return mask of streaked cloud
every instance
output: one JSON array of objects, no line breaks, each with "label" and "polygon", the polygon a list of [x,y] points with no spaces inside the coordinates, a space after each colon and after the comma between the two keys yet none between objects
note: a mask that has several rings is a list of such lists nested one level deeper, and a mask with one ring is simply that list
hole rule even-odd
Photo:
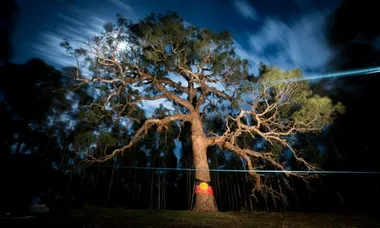
[{"label": "streaked cloud", "polygon": [[235,8],[241,13],[241,15],[247,19],[257,20],[258,19],[258,15],[257,11],[253,8],[253,6],[244,0],[235,0],[234,3]]},{"label": "streaked cloud", "polygon": [[73,19],[72,17],[65,15],[61,13],[56,13],[56,16],[67,22],[71,23],[72,25],[83,26],[85,25],[81,20],[77,19]]},{"label": "streaked cloud", "polygon": [[[56,22],[50,25],[44,26],[34,37],[35,42],[30,42],[29,47],[32,50],[34,57],[41,58],[59,68],[71,65],[75,65],[74,59],[67,55],[66,51],[59,45],[64,39],[75,40],[80,40],[84,41],[101,32],[104,24],[110,21],[115,21],[117,12],[119,11],[130,19],[132,19],[136,16],[132,7],[121,0],[110,0],[102,3],[108,11],[104,13],[96,8],[91,8],[81,5],[68,7],[66,11],[58,11],[52,14],[51,20]],[[76,47],[75,42],[72,42],[73,46]],[[109,13],[113,11],[116,13]]]},{"label": "streaked cloud", "polygon": [[39,42],[34,43],[31,47],[32,50],[36,53],[37,57],[40,57],[49,63],[57,67],[62,67],[71,66],[75,65],[75,61],[70,57],[68,55],[64,49],[60,47],[60,43],[62,42],[64,35],[60,36],[52,32],[44,32],[39,35],[41,41]]},{"label": "streaked cloud", "polygon": [[132,7],[124,2],[120,0],[107,0],[122,11],[123,15],[125,15],[130,19],[136,19],[136,16]]},{"label": "streaked cloud", "polygon": [[71,40],[74,47],[76,46],[74,41],[83,41],[87,40],[94,35],[101,32],[103,25],[108,21],[100,16],[91,15],[81,15],[82,20],[78,15],[68,15],[60,13],[55,15],[62,21],[59,27],[48,27],[43,31],[37,34],[36,40],[39,41],[31,44],[31,48],[34,52],[36,56],[45,60],[50,63],[59,68],[68,66],[75,65],[75,62],[66,52],[59,44],[65,39]]},{"label": "streaked cloud", "polygon": [[328,63],[332,60],[334,53],[329,46],[325,37],[327,22],[327,12],[317,11],[315,13],[302,15],[297,19],[293,20],[288,24],[276,18],[266,18],[263,22],[262,26],[249,37],[248,47],[243,48],[240,44],[235,42],[236,51],[240,56],[249,60],[255,65],[261,61],[270,65],[275,65],[286,69],[297,68],[301,68],[304,72],[311,73],[324,71]]}]

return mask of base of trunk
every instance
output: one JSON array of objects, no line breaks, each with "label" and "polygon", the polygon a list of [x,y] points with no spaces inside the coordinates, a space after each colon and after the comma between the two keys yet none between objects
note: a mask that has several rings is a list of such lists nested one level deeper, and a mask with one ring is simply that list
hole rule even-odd
[{"label": "base of trunk", "polygon": [[194,206],[193,211],[210,212],[216,212],[218,211],[216,205],[215,199],[213,195],[205,194],[196,194],[195,201],[196,201]]}]

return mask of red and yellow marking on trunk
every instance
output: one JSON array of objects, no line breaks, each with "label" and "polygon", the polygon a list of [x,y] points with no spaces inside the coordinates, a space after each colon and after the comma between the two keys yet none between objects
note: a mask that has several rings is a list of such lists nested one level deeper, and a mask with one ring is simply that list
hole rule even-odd
[{"label": "red and yellow marking on trunk", "polygon": [[205,182],[201,182],[200,184],[195,186],[195,193],[200,194],[214,195],[213,192],[213,190],[211,186],[209,186],[209,184]]}]

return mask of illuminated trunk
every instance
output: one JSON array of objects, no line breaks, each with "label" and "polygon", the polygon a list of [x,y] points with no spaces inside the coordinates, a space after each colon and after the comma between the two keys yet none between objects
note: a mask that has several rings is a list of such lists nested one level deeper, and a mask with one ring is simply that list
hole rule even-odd
[{"label": "illuminated trunk", "polygon": [[196,180],[195,189],[195,204],[193,210],[198,211],[206,211],[213,212],[217,211],[215,199],[211,189],[211,181],[209,168],[207,156],[207,146],[206,137],[203,131],[203,125],[200,117],[198,113],[194,113],[192,116],[191,125],[191,136],[194,161],[195,173],[195,182]]}]

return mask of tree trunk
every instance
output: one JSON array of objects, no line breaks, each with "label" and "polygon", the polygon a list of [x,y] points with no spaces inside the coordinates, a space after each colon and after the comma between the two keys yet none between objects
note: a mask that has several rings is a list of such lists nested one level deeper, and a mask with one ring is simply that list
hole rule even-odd
[{"label": "tree trunk", "polygon": [[[255,211],[254,210],[252,199],[253,198],[251,192],[249,195],[247,191],[246,192],[247,188],[247,187],[251,186],[251,182],[248,177],[248,174],[244,174],[245,179],[244,182],[245,183],[244,187],[243,187],[245,191],[244,191],[247,196],[247,200],[249,201],[249,211],[251,212]],[[244,165],[243,167],[245,167]]]},{"label": "tree trunk", "polygon": [[[240,183],[239,183],[237,184],[238,200],[238,204],[239,202],[238,208],[239,210],[243,210],[243,207],[245,210],[244,202],[245,200],[243,196],[242,195],[240,188]],[[240,178],[239,181],[240,182]]]},{"label": "tree trunk", "polygon": [[226,189],[228,201],[228,210],[232,211],[233,207],[232,204],[233,202],[231,190],[231,184],[230,180],[229,176],[230,178],[230,173],[225,173]]},{"label": "tree trunk", "polygon": [[157,201],[158,205],[157,208],[160,209],[161,209],[161,176],[159,172],[158,175],[158,187],[157,185],[158,190],[157,197],[158,197]]},{"label": "tree trunk", "polygon": [[153,205],[154,203],[153,199],[154,195],[153,197],[154,191],[154,171],[152,168],[151,182],[150,197],[150,207],[151,211],[153,209]]},{"label": "tree trunk", "polygon": [[81,180],[80,189],[80,193],[82,197],[83,195],[83,191],[84,181],[86,177],[86,171],[84,168]]},{"label": "tree trunk", "polygon": [[[188,205],[188,209],[191,210],[193,205],[193,195],[194,187],[192,183],[192,175],[190,170],[187,170],[186,173],[187,192],[187,196],[188,202],[187,200]],[[186,168],[190,169],[191,167],[191,160],[190,156],[187,156],[186,159],[187,164]]]},{"label": "tree trunk", "polygon": [[44,151],[44,155],[42,159],[40,164],[40,168],[42,168],[45,162],[47,153],[48,153],[49,148],[49,144],[54,130],[55,128],[56,120],[58,116],[58,112],[56,112],[54,118],[53,123],[49,131],[48,136],[47,143]]},{"label": "tree trunk", "polygon": [[[274,210],[277,212],[278,211],[277,206],[276,200],[274,196],[274,193],[271,194],[271,195],[274,207]],[[273,190],[272,184],[272,180],[270,183],[270,188]]]},{"label": "tree trunk", "polygon": [[234,198],[234,204],[235,210],[238,210],[238,206],[239,208],[238,204],[238,200],[239,200],[237,196],[237,192],[236,183],[234,180],[233,184]]},{"label": "tree trunk", "polygon": [[[194,166],[196,170],[195,173],[195,181],[201,183],[205,181],[208,185],[211,181],[209,167],[207,156],[207,150],[206,137],[204,134],[202,121],[198,113],[193,113],[191,123],[191,133],[192,145],[194,161]],[[198,211],[217,212],[216,203],[213,194],[210,194],[196,191],[195,201],[195,205],[193,210]]]},{"label": "tree trunk", "polygon": [[[221,193],[220,180],[219,176],[219,172],[215,172],[216,176],[216,182],[215,186],[217,186],[217,191],[215,191],[215,195],[216,193],[218,197],[219,208],[221,208],[224,206],[220,204],[224,203],[223,202],[221,195],[222,195]],[[218,151],[215,147],[216,151],[215,149],[215,168],[218,169],[219,167],[218,161],[218,157],[217,155]]]},{"label": "tree trunk", "polygon": [[114,157],[114,163],[112,169],[111,178],[109,182],[107,197],[107,207],[109,207],[110,203],[111,187],[112,189],[114,175],[116,164],[116,160]]},{"label": "tree trunk", "polygon": [[162,204],[164,211],[166,208],[166,174],[164,170],[163,174],[162,187],[162,202],[163,200]]},{"label": "tree trunk", "polygon": [[[163,171],[162,189],[162,207],[165,211],[166,207],[166,171]],[[166,157],[167,151],[165,150],[164,149],[163,160],[163,166],[165,169],[167,164]]]},{"label": "tree trunk", "polygon": [[99,188],[98,185],[99,187],[99,182],[100,168],[100,164],[99,162],[98,167],[96,178],[95,185],[96,186],[95,189],[95,203],[99,192]]},{"label": "tree trunk", "polygon": [[131,204],[133,208],[137,208],[135,207],[136,203],[136,183],[137,181],[136,170],[134,170],[133,181],[132,196],[132,204]]},{"label": "tree trunk", "polygon": [[277,181],[279,187],[280,193],[282,197],[283,205],[283,211],[286,211],[288,206],[288,202],[287,199],[282,190],[282,186],[281,188],[282,183],[278,178]]}]

